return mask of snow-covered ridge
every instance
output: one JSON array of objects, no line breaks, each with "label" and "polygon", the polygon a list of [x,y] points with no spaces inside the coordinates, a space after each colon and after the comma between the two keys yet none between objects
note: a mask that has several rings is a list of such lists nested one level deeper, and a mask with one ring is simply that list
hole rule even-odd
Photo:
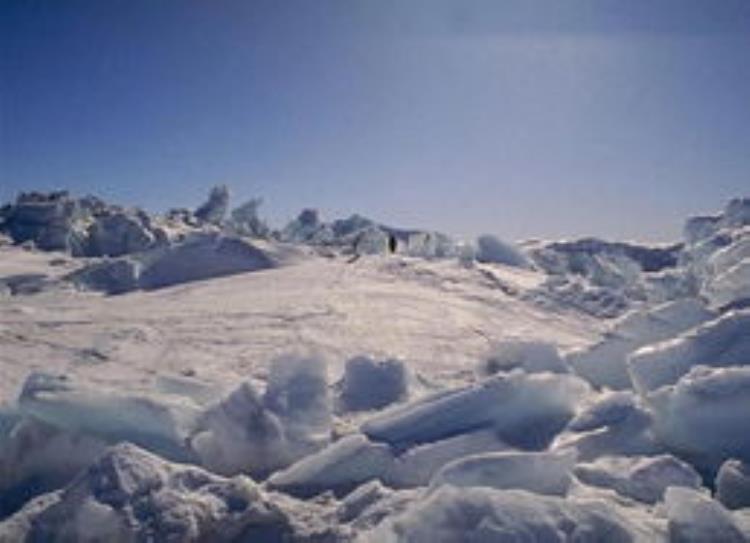
[{"label": "snow-covered ridge", "polygon": [[688,220],[685,240],[667,247],[651,247],[594,240],[509,245],[487,236],[473,248],[434,234],[388,228],[358,216],[328,223],[309,210],[278,232],[257,217],[258,200],[229,212],[228,192],[218,187],[197,211],[177,210],[161,218],[63,194],[24,196],[0,212],[0,229],[10,237],[0,248],[0,541],[225,541],[304,542],[629,541],[750,541],[750,325],[748,303],[750,199],[733,200],[720,215]]}]

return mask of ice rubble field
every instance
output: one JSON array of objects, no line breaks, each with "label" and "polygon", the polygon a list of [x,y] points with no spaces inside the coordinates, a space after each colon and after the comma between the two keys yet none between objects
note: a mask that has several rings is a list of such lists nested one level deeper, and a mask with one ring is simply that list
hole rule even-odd
[{"label": "ice rubble field", "polygon": [[486,235],[475,244],[460,244],[438,233],[392,229],[359,216],[327,224],[309,209],[282,230],[273,232],[258,217],[255,199],[227,215],[228,193],[219,187],[197,211],[175,210],[163,218],[62,194],[24,195],[0,214],[0,360],[0,542],[94,541],[427,542],[748,542],[750,534],[750,199],[733,200],[720,214],[689,219],[682,242],[657,248],[594,239],[512,245]]}]

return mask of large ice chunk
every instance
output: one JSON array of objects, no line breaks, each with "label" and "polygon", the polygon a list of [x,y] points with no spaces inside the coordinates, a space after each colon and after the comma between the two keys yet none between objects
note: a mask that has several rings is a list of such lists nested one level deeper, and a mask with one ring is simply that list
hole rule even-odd
[{"label": "large ice chunk", "polygon": [[568,425],[569,429],[576,432],[583,432],[600,429],[600,428],[617,426],[642,413],[637,397],[631,392],[623,391],[619,392],[606,392],[594,403],[579,413]]},{"label": "large ice chunk", "polygon": [[115,257],[143,251],[152,247],[157,243],[157,236],[152,230],[149,217],[143,212],[137,212],[113,211],[95,219],[88,229],[88,236],[86,252],[88,256],[111,256]]},{"label": "large ice chunk", "polygon": [[651,431],[651,415],[647,409],[631,391],[606,392],[595,402],[580,412],[569,424],[566,430],[557,437],[553,446],[554,450],[571,449],[576,451],[580,461],[591,461],[602,456],[621,455],[651,455],[663,452],[664,447],[656,443]]},{"label": "large ice chunk", "polygon": [[716,319],[708,322],[673,339],[642,348],[630,355],[628,362],[631,376],[636,387],[642,393],[654,390],[662,386],[675,383],[695,365],[703,365],[719,367],[746,364],[750,362],[750,310],[729,312]]},{"label": "large ice chunk", "polygon": [[734,368],[710,368],[700,365],[682,378],[675,386],[664,387],[651,395],[650,400],[654,415],[654,431],[659,441],[689,460],[701,470],[716,470],[725,459],[735,458],[750,462],[750,435],[747,431],[747,415],[750,411],[750,367]]},{"label": "large ice chunk", "polygon": [[427,443],[412,448],[397,457],[392,469],[385,476],[385,480],[390,486],[398,488],[423,486],[428,484],[431,477],[444,465],[459,458],[473,454],[511,450],[507,444],[501,441],[493,429],[483,429],[445,439],[432,443]]},{"label": "large ice chunk", "polygon": [[613,323],[602,339],[591,346],[568,354],[567,360],[576,373],[589,381],[596,386],[623,389],[632,387],[626,361],[627,355],[644,345],[669,338],[713,318],[715,314],[709,310],[698,299],[684,299],[663,304],[653,308],[631,311]]},{"label": "large ice chunk", "polygon": [[393,359],[377,361],[365,356],[358,356],[346,361],[345,372],[341,385],[340,402],[343,409],[350,411],[381,409],[390,404],[404,399],[408,396],[409,374],[403,362]]},{"label": "large ice chunk", "polygon": [[385,444],[372,442],[361,434],[354,434],[343,438],[317,453],[306,457],[282,471],[274,473],[268,480],[269,487],[303,497],[309,497],[330,490],[338,494],[345,494],[365,482],[381,478],[393,466],[393,456],[389,447]]},{"label": "large ice chunk", "polygon": [[212,233],[191,235],[182,242],[155,248],[140,254],[93,262],[67,277],[81,288],[106,292],[110,294],[120,294],[137,289],[152,290],[182,283],[271,268],[278,264],[273,257],[253,244],[243,239]]},{"label": "large ice chunk", "polygon": [[732,459],[724,462],[719,470],[716,480],[716,498],[726,507],[730,509],[750,508],[750,464],[736,459]]},{"label": "large ice chunk", "polygon": [[651,505],[662,499],[666,489],[671,486],[678,486],[699,489],[701,485],[700,475],[688,464],[670,455],[661,455],[653,457],[602,457],[591,463],[578,464],[574,470],[575,475],[584,483],[599,487],[611,488],[620,494]]},{"label": "large ice chunk", "polygon": [[723,508],[720,504],[704,494],[692,489],[681,487],[670,487],[665,493],[665,501],[669,522],[668,528],[670,541],[676,543],[701,543],[712,542],[733,543],[747,543],[749,534],[743,534],[729,512]]},{"label": "large ice chunk", "polygon": [[271,361],[266,391],[262,396],[249,381],[242,384],[223,400],[206,410],[197,426],[197,430],[190,440],[190,444],[206,467],[218,473],[233,474],[244,472],[265,476],[273,471],[286,466],[306,455],[316,451],[328,443],[331,423],[331,408],[328,390],[326,364],[322,358],[314,356],[285,355]]},{"label": "large ice chunk", "polygon": [[430,482],[432,487],[448,484],[459,487],[490,487],[500,489],[520,489],[541,494],[565,496],[571,483],[571,471],[577,458],[572,451],[556,452],[510,452],[509,451],[471,455],[454,461],[446,465],[433,476]]},{"label": "large ice chunk", "polygon": [[235,474],[243,471],[256,474],[265,474],[291,462],[289,445],[281,422],[277,416],[265,408],[260,396],[250,383],[243,383],[226,398],[205,413],[199,425],[199,429],[190,439],[190,444],[204,466],[213,471],[222,474]]},{"label": "large ice chunk", "polygon": [[207,201],[197,208],[194,214],[197,219],[205,222],[218,224],[222,222],[228,210],[230,195],[228,187],[224,185],[220,185],[212,188],[209,194]]},{"label": "large ice chunk", "polygon": [[714,235],[721,226],[721,217],[708,215],[706,216],[698,216],[689,218],[685,223],[683,230],[683,238],[687,241],[688,245],[694,245]]},{"label": "large ice chunk", "polygon": [[231,230],[239,234],[253,237],[266,238],[270,236],[271,231],[267,224],[258,216],[258,209],[262,203],[262,199],[258,198],[252,198],[232,211],[228,226]]},{"label": "large ice chunk", "polygon": [[600,500],[584,500],[538,495],[519,490],[499,490],[487,488],[459,488],[446,485],[440,487],[424,499],[417,500],[402,514],[389,518],[374,530],[363,535],[359,541],[363,543],[454,543],[468,541],[480,543],[501,542],[528,542],[561,543],[591,541],[613,543],[645,543],[662,540],[660,528],[644,514],[633,510],[625,512],[614,505]]},{"label": "large ice chunk", "polygon": [[54,427],[70,432],[95,436],[109,442],[130,441],[175,460],[192,460],[193,456],[185,445],[186,439],[193,428],[200,411],[190,400],[173,396],[138,393],[129,394],[115,390],[94,389],[78,384],[70,378],[37,373],[28,377],[18,402],[21,413],[39,419]]},{"label": "large ice chunk", "polygon": [[265,394],[263,401],[265,406],[280,417],[286,428],[286,432],[294,438],[305,439],[328,434],[331,423],[331,399],[329,393],[326,361],[320,356],[303,356],[290,354],[277,357],[271,361]]},{"label": "large ice chunk", "polygon": [[[32,514],[24,540],[57,542],[68,541],[122,543],[137,541],[281,541],[291,537],[292,527],[286,514],[268,500],[250,479],[242,475],[228,480],[195,467],[170,463],[130,444],[122,444],[113,448],[82,473],[48,506]],[[0,525],[0,540],[4,537]]]},{"label": "large ice chunk", "polygon": [[567,365],[560,355],[557,348],[554,344],[543,341],[517,340],[505,340],[492,345],[489,354],[480,366],[480,374],[491,375],[503,371],[507,372],[517,368],[529,373],[541,373],[545,372],[558,373],[567,373],[569,370]]},{"label": "large ice chunk", "polygon": [[323,244],[333,242],[335,238],[334,232],[331,226],[321,221],[318,210],[314,209],[305,209],[300,212],[297,218],[291,221],[280,233],[280,239],[284,241],[299,243]]},{"label": "large ice chunk", "polygon": [[590,391],[585,382],[573,376],[554,374],[528,374],[516,371],[490,378],[476,385],[440,393],[386,412],[365,422],[361,430],[372,439],[387,442],[397,447],[408,447],[417,444],[435,441],[482,428],[496,428],[501,439],[512,445],[532,448],[543,447],[567,422],[574,414],[578,405]]},{"label": "large ice chunk", "polygon": [[529,260],[517,247],[494,236],[490,235],[482,235],[477,240],[477,251],[475,255],[476,260],[483,263],[492,263],[503,264],[509,266],[525,268],[531,267]]},{"label": "large ice chunk", "polygon": [[750,257],[747,257],[727,269],[721,273],[710,277],[707,281],[702,290],[702,294],[706,297],[713,306],[720,308],[742,308],[750,306]]},{"label": "large ice chunk", "polygon": [[274,266],[274,261],[263,251],[254,245],[242,239],[215,234],[193,235],[182,243],[156,250],[144,256],[138,283],[140,288],[150,290],[186,282],[270,268]]},{"label": "large ice chunk", "polygon": [[59,429],[35,419],[22,419],[16,423],[10,432],[0,438],[0,519],[14,512],[35,495],[62,487],[103,452],[107,445],[101,439]]}]

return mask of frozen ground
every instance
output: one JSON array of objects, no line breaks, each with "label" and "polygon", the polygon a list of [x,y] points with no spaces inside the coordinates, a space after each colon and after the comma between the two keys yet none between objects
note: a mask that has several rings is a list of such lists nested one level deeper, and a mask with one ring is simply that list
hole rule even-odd
[{"label": "frozen ground", "polygon": [[0,240],[0,543],[31,542],[232,541],[329,543],[590,542],[750,542],[750,315],[748,291],[750,200],[733,200],[721,214],[688,220],[683,242],[657,247],[592,239],[512,245],[488,235],[475,245],[458,243],[441,234],[390,228],[357,216],[328,223],[308,209],[281,231],[273,231],[257,217],[258,202],[251,200],[227,219],[228,193],[218,188],[198,211],[176,210],[163,218],[64,195],[28,195],[0,210]]}]

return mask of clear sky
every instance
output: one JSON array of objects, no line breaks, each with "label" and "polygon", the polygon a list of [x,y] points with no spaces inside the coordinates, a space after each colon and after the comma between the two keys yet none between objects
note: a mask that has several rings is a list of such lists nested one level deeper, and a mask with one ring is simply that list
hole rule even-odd
[{"label": "clear sky", "polygon": [[463,236],[492,232],[509,239],[595,234],[610,238],[663,240],[676,237],[686,214],[715,211],[731,196],[750,195],[750,2],[745,0],[296,0],[174,0],[1,0],[0,5],[0,199],[9,200],[20,190],[64,188],[154,210],[198,204],[212,184],[228,183],[237,200],[262,195],[265,215],[278,226],[306,206],[317,207],[329,218],[360,212],[393,225],[430,227]]}]

